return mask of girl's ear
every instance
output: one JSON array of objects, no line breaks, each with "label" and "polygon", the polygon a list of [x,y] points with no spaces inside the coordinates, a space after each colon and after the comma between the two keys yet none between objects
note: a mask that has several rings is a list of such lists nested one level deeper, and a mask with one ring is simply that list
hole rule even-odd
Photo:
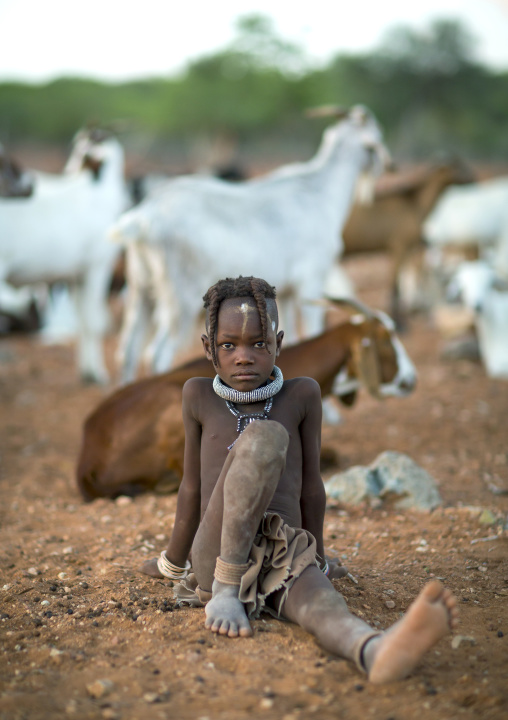
[{"label": "girl's ear", "polygon": [[206,357],[209,361],[212,361],[212,356],[210,348],[210,342],[207,335],[202,333],[201,338],[204,350]]},{"label": "girl's ear", "polygon": [[282,331],[279,331],[276,337],[276,356],[277,358],[280,354],[281,346],[284,335],[284,331],[280,330]]}]

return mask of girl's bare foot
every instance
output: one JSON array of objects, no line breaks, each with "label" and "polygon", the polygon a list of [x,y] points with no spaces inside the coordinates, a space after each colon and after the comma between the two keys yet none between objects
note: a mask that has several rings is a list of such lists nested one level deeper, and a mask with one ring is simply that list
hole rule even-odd
[{"label": "girl's bare foot", "polygon": [[227,585],[214,580],[212,587],[212,598],[207,604],[205,608],[206,619],[205,623],[205,627],[217,633],[231,637],[247,637],[252,635],[252,630],[249,623],[242,603],[238,598],[239,586]]},{"label": "girl's bare foot", "polygon": [[158,558],[154,558],[145,562],[139,569],[140,572],[155,578],[164,579],[165,577],[160,572],[158,568],[157,562]]},{"label": "girl's bare foot", "polygon": [[428,650],[458,624],[458,610],[456,600],[450,590],[444,588],[439,581],[433,580],[425,586],[402,619],[396,623],[385,633],[369,642],[365,648],[364,658],[369,680],[376,684],[385,683],[403,679],[410,674]]}]

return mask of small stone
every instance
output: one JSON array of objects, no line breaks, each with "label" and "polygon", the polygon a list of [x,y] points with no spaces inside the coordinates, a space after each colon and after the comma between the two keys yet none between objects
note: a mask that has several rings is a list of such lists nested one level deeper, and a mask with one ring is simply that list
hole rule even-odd
[{"label": "small stone", "polygon": [[65,708],[66,713],[69,714],[75,714],[77,711],[77,704],[75,700],[70,700],[67,704]]},{"label": "small stone", "polygon": [[479,524],[488,526],[493,525],[497,522],[497,518],[495,514],[491,511],[487,509],[483,509],[478,519]]},{"label": "small stone", "polygon": [[73,547],[71,546],[65,547],[62,551],[63,554],[71,554],[73,551]]},{"label": "small stone", "polygon": [[458,649],[462,643],[466,643],[472,646],[476,645],[476,640],[473,636],[455,635],[452,640],[451,645],[453,649]]},{"label": "small stone", "polygon": [[36,576],[40,574],[40,572],[37,568],[33,567],[30,567],[27,571],[28,574],[32,576]]},{"label": "small stone", "polygon": [[260,708],[264,710],[267,710],[272,708],[274,704],[274,703],[273,699],[264,697],[260,702]]},{"label": "small stone", "polygon": [[58,574],[58,578],[61,580],[65,579],[67,576],[68,575],[64,572],[61,572]]},{"label": "small stone", "polygon": [[499,630],[497,633],[497,637],[500,638],[502,638],[504,635],[503,631]]},{"label": "small stone", "polygon": [[57,665],[61,665],[63,663],[64,657],[63,658],[64,653],[56,648],[52,648],[50,652],[50,656],[52,661]]},{"label": "small stone", "polygon": [[44,600],[40,602],[41,606],[48,606],[50,605],[50,601],[46,600]]},{"label": "small stone", "polygon": [[385,602],[385,606],[389,609],[391,609],[395,608],[395,602],[392,600],[388,600]]},{"label": "small stone", "polygon": [[121,506],[119,507],[126,506],[132,504],[133,501],[131,497],[123,495],[121,495],[115,501],[116,505]]},{"label": "small stone", "polygon": [[90,696],[95,699],[99,699],[104,697],[110,693],[113,688],[113,684],[110,680],[106,679],[100,679],[102,680],[97,680],[91,683],[86,686],[87,691]]},{"label": "small stone", "polygon": [[119,720],[117,719],[121,717],[120,716],[117,712],[117,711],[110,707],[102,709],[102,717],[106,720]]},{"label": "small stone", "polygon": [[152,692],[148,692],[143,695],[143,699],[148,703],[155,703],[159,701],[159,695],[156,693]]}]

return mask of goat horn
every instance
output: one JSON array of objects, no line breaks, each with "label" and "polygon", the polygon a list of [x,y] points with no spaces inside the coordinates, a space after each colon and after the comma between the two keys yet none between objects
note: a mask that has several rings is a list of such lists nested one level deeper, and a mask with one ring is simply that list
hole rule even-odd
[{"label": "goat horn", "polygon": [[373,318],[373,311],[366,305],[355,299],[351,298],[334,298],[326,295],[326,300],[333,305],[339,305],[348,307],[359,312],[363,314],[368,318]]},{"label": "goat horn", "polygon": [[323,105],[320,106],[309,108],[305,111],[305,116],[309,118],[330,117],[342,118],[349,114],[349,109],[341,106],[335,105]]}]

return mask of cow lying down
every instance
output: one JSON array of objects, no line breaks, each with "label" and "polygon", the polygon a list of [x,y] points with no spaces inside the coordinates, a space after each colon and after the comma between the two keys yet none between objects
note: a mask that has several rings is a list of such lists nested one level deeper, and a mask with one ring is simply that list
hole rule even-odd
[{"label": "cow lying down", "polygon": [[[76,477],[79,490],[86,502],[101,497],[115,498],[121,495],[135,495],[147,491],[170,492],[177,489],[181,480],[183,467],[184,431],[181,413],[181,393],[185,381],[193,376],[214,377],[213,365],[204,357],[167,372],[134,382],[117,390],[100,403],[85,421]],[[383,313],[371,310],[356,301],[333,300],[334,303],[353,310],[354,314],[347,320],[310,339],[282,349],[277,363],[286,379],[302,376],[311,376],[319,383],[323,398],[334,393],[346,406],[354,403],[357,391],[362,384],[374,397],[405,396],[415,388],[416,371],[395,332],[392,320]]]}]

